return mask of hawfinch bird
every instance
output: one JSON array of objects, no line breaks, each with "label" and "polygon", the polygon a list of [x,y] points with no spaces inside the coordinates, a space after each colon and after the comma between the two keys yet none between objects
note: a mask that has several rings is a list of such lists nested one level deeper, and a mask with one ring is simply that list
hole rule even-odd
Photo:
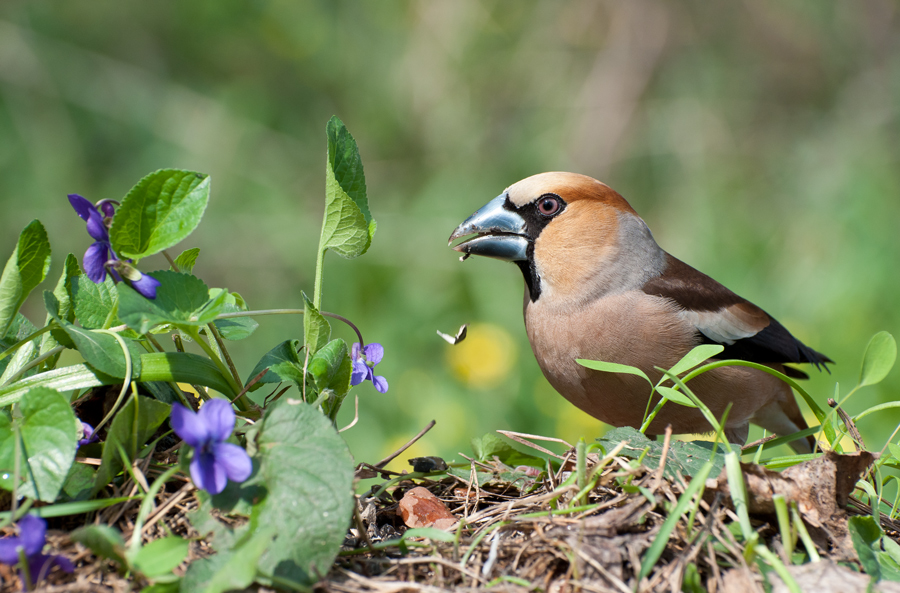
[{"label": "hawfinch bird", "polygon": [[[539,174],[515,183],[472,215],[451,234],[450,242],[469,235],[477,235],[453,247],[457,251],[516,263],[525,279],[524,316],[527,334],[539,366],[550,384],[576,407],[613,426],[641,427],[651,388],[640,376],[591,370],[578,364],[575,359],[590,359],[639,367],[655,383],[662,375],[655,367],[670,368],[699,343],[721,344],[725,350],[716,358],[754,361],[800,378],[807,375],[782,363],[811,363],[817,367],[832,360],[801,343],[773,317],[717,282],[659,248],[646,224],[622,196],[600,181],[579,174],[554,172]],[[749,367],[726,365],[693,378],[688,385],[719,419],[731,403],[724,434],[730,443],[745,443],[750,421],[781,436],[807,428],[790,387],[772,375]],[[698,409],[667,403],[649,426],[647,434],[661,434],[669,424],[675,434],[708,432],[713,430]],[[813,441],[800,439],[791,444],[797,451],[809,451]]]}]

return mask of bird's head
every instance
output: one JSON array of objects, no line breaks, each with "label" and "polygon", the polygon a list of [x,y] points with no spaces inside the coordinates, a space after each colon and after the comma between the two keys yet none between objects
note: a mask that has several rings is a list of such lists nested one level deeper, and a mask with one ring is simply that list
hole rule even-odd
[{"label": "bird's head", "polygon": [[544,294],[571,302],[595,297],[600,293],[630,288],[644,282],[664,265],[664,253],[656,244],[646,225],[624,198],[605,184],[584,175],[561,172],[550,172],[532,176],[515,183],[476,212],[454,230],[448,242],[475,234],[452,248],[467,255],[478,255],[515,262],[523,272],[531,301],[537,301]]}]

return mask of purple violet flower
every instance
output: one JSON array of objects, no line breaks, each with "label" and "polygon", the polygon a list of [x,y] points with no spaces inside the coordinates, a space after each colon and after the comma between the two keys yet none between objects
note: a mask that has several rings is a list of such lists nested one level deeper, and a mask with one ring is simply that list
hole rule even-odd
[{"label": "purple violet flower", "polygon": [[75,570],[72,562],[63,555],[46,555],[42,553],[45,544],[46,528],[46,520],[28,513],[18,521],[19,536],[10,536],[0,539],[0,562],[10,565],[16,565],[20,563],[19,549],[23,550],[28,564],[27,571],[29,577],[27,581],[20,565],[20,577],[23,583],[23,591],[29,579],[32,585],[46,576],[54,565],[59,566],[64,572],[71,573]]},{"label": "purple violet flower", "polygon": [[69,194],[68,198],[79,217],[86,221],[88,234],[96,241],[86,250],[83,260],[83,268],[88,278],[97,284],[104,283],[107,273],[107,264],[112,264],[113,268],[110,273],[117,282],[124,277],[133,288],[147,299],[156,298],[156,289],[160,284],[158,280],[137,270],[127,262],[121,261],[112,249],[108,229],[115,211],[112,201],[106,200],[99,202],[99,208],[83,197],[77,194]]},{"label": "purple violet flower", "polygon": [[107,226],[104,221],[104,215],[88,200],[77,194],[69,194],[68,198],[79,217],[86,221],[88,234],[96,241],[86,250],[83,260],[83,266],[86,274],[93,282],[98,284],[104,282],[107,274],[106,263],[111,260],[117,259],[111,245]]},{"label": "purple violet flower", "polygon": [[196,486],[214,495],[220,493],[225,487],[228,479],[237,482],[245,481],[252,472],[252,462],[245,450],[237,445],[225,442],[232,432],[235,424],[235,413],[229,402],[222,399],[212,399],[205,402],[197,414],[177,402],[173,404],[170,420],[170,424],[175,433],[186,443],[194,448],[194,455],[190,465],[191,478]]},{"label": "purple violet flower", "polygon": [[81,427],[82,437],[78,440],[77,444],[79,447],[85,445],[98,441],[98,436],[95,432],[93,427],[89,424],[85,422],[79,420]]},{"label": "purple violet flower", "polygon": [[377,391],[381,393],[386,393],[388,389],[388,381],[382,376],[378,376],[374,375],[373,368],[382,361],[384,353],[384,347],[379,343],[371,343],[362,348],[360,343],[354,343],[351,350],[351,356],[353,368],[351,376],[351,385],[354,386],[359,384],[366,380],[372,381]]}]

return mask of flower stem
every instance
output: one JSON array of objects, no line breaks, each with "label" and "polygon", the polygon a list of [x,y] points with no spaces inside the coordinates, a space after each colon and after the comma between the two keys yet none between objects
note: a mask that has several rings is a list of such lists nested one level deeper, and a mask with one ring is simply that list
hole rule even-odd
[{"label": "flower stem", "polygon": [[[187,333],[197,342],[207,355],[215,364],[226,381],[233,390],[232,396],[240,393],[242,388],[235,380],[229,370],[209,344],[204,341],[200,335],[198,329],[193,327],[188,328],[181,326],[182,331],[188,329]],[[245,394],[237,399],[236,404],[241,411],[248,411],[253,406]]]},{"label": "flower stem", "polygon": [[[324,257],[326,249],[321,248],[322,239],[320,236],[320,248],[317,255],[316,270],[315,274],[314,291],[313,303],[316,309],[320,309],[322,290],[322,282],[324,262]],[[324,228],[325,220],[323,217],[323,222],[322,235],[324,235],[325,227]]]},{"label": "flower stem", "polygon": [[[266,310],[243,311],[221,314],[216,317],[217,320],[222,319],[273,315],[294,314],[304,314],[304,309],[270,309]],[[339,320],[351,327],[357,335],[361,346],[365,346],[365,343],[358,327],[348,319],[340,315],[324,311],[318,311],[321,315]]]},{"label": "flower stem", "polygon": [[243,385],[239,374],[220,334],[213,321],[212,323],[207,324],[207,330],[214,338],[219,350],[223,356],[225,361],[231,372],[233,377],[238,384]]}]

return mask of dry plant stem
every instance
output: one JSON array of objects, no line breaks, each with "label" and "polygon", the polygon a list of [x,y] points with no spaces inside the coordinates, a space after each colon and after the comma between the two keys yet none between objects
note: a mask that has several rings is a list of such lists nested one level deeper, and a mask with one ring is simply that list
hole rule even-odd
[{"label": "dry plant stem", "polygon": [[862,451],[866,450],[862,437],[854,423],[847,413],[843,410],[833,398],[829,398],[827,401],[828,405],[833,408],[843,422],[855,444],[857,451]]},{"label": "dry plant stem", "polygon": [[673,429],[671,425],[667,425],[665,431],[664,442],[659,464],[656,473],[654,483],[652,487],[654,491],[659,488],[664,472],[665,465],[670,446]]},{"label": "dry plant stem", "polygon": [[746,453],[754,449],[760,445],[764,444],[777,438],[780,436],[776,434],[773,434],[766,437],[757,440],[742,447],[741,450],[741,454]]},{"label": "dry plant stem", "polygon": [[176,505],[182,500],[194,489],[194,485],[190,481],[182,486],[180,490],[172,495],[166,503],[160,507],[154,514],[147,519],[142,529],[142,533],[146,533],[157,521],[163,517]]},{"label": "dry plant stem", "polygon": [[266,368],[259,373],[245,385],[237,395],[231,401],[232,404],[240,397],[247,393],[270,369]]},{"label": "dry plant stem", "polygon": [[460,564],[452,562],[440,557],[434,556],[426,556],[428,557],[414,558],[403,558],[396,561],[398,564],[402,565],[428,563],[433,563],[451,568],[483,584],[487,582],[477,574],[470,571]]},{"label": "dry plant stem", "polygon": [[600,563],[583,552],[581,549],[576,550],[577,555],[599,572],[602,576],[616,588],[624,593],[632,593],[631,589],[617,577],[610,572]]},{"label": "dry plant stem", "polygon": [[563,444],[568,449],[573,449],[572,445],[561,439],[510,431],[497,430],[497,432],[519,443],[534,449],[540,452],[550,455],[559,459],[563,459],[562,457],[547,449],[525,440],[527,438]]},{"label": "dry plant stem", "polygon": [[377,468],[380,468],[384,466],[401,454],[421,438],[430,430],[435,426],[436,422],[437,421],[433,420],[415,436],[399,449],[387,457],[373,465]]}]

